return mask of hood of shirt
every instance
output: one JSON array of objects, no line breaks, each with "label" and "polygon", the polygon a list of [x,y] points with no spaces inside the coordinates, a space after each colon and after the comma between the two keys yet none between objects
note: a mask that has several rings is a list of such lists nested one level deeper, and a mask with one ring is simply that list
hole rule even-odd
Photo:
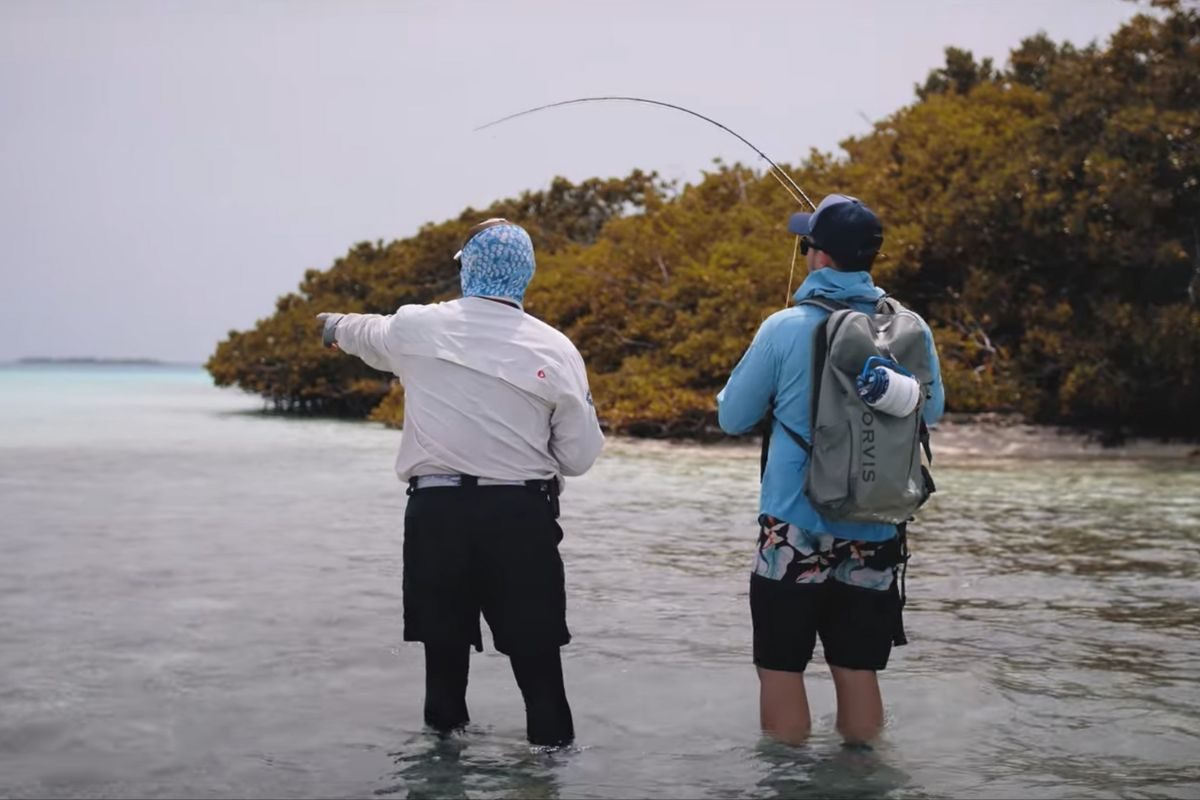
[{"label": "hood of shirt", "polygon": [[886,293],[874,284],[869,273],[865,271],[844,272],[829,268],[822,268],[809,274],[793,295],[796,301],[815,297],[829,299],[845,303],[858,302],[873,303]]},{"label": "hood of shirt", "polygon": [[462,293],[464,297],[482,297],[509,300],[522,305],[525,291],[534,274],[535,262],[532,242],[525,229],[513,224],[505,224],[486,229],[474,236],[463,248],[460,261]]}]

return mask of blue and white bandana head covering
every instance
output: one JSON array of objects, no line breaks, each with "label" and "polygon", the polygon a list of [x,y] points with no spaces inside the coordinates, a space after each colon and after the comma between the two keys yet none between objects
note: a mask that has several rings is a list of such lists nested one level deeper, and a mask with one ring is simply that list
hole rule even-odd
[{"label": "blue and white bandana head covering", "polygon": [[476,296],[509,300],[521,305],[526,288],[536,271],[532,241],[527,232],[518,225],[499,219],[489,220],[477,227],[487,226],[469,238],[457,256],[460,262],[462,293],[464,297]]}]

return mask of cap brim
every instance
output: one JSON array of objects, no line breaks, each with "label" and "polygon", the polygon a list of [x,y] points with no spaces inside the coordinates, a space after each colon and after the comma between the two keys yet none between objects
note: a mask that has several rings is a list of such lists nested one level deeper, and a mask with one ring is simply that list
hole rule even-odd
[{"label": "cap brim", "polygon": [[811,234],[811,221],[814,213],[796,212],[790,218],[788,224],[788,230],[792,233],[797,235],[804,236]]}]

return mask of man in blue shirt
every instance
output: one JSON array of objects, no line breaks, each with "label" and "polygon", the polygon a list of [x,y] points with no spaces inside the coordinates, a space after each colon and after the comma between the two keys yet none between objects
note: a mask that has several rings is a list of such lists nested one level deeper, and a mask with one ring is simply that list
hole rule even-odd
[{"label": "man in blue shirt", "polygon": [[[811,305],[797,305],[777,312],[764,321],[718,398],[720,426],[730,434],[746,433],[772,412],[770,447],[761,487],[758,547],[750,587],[755,662],[760,680],[760,715],[765,734],[796,744],[806,739],[812,725],[803,676],[819,635],[834,681],[838,704],[837,728],[848,742],[867,743],[881,731],[884,711],[876,672],[885,668],[894,641],[902,644],[901,601],[895,578],[902,554],[896,525],[829,520],[815,509],[803,491],[808,454],[780,425],[805,434],[811,427],[814,333],[830,312]],[[793,299],[824,298],[870,314],[884,292],[873,284],[869,270],[883,242],[882,226],[875,214],[855,198],[830,194],[812,214],[793,214],[788,227],[800,240],[809,273]],[[928,425],[940,418],[944,407],[944,394],[934,342],[925,325],[933,381],[922,414]]]}]

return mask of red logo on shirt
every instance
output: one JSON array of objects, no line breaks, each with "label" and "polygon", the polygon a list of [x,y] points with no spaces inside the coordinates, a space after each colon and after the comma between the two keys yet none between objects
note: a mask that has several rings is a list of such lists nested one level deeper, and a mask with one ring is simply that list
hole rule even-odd
[{"label": "red logo on shirt", "polygon": [[541,369],[539,369],[536,374],[539,379],[545,379],[546,375],[545,371]]}]

